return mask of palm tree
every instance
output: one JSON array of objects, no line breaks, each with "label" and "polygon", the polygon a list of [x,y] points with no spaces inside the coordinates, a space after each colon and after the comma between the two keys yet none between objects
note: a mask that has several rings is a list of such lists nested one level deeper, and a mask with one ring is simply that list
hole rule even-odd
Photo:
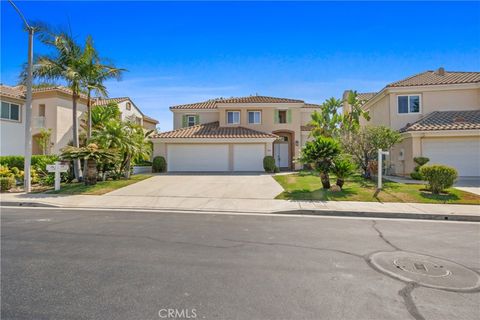
[{"label": "palm tree", "polygon": [[[66,82],[67,86],[72,91],[72,119],[73,123],[72,128],[73,146],[79,148],[77,108],[77,102],[80,96],[84,75],[85,65],[82,48],[76,43],[72,36],[64,32],[56,34],[52,32],[47,28],[40,26],[38,33],[41,41],[48,47],[52,48],[54,52],[52,55],[43,55],[36,57],[33,66],[33,76],[38,79],[45,81],[53,81],[62,80]],[[77,181],[82,179],[80,160],[76,159],[74,162],[74,171]],[[21,75],[24,81],[26,78],[26,70],[24,70]]]},{"label": "palm tree", "polygon": [[331,97],[324,102],[320,111],[316,111],[311,114],[311,120],[308,125],[312,126],[311,136],[315,137],[319,136],[330,137],[335,136],[338,130],[340,123],[342,119],[342,115],[338,114],[337,112],[341,105],[341,101],[333,97]]},{"label": "palm tree", "polygon": [[83,58],[85,63],[84,65],[85,69],[83,73],[82,86],[87,90],[87,138],[91,138],[92,128],[91,103],[91,92],[94,91],[97,96],[105,97],[109,96],[107,90],[104,84],[104,81],[113,78],[120,80],[122,72],[127,71],[124,69],[117,68],[113,65],[105,65],[99,56],[93,44],[93,39],[89,36],[86,41],[84,51]]}]

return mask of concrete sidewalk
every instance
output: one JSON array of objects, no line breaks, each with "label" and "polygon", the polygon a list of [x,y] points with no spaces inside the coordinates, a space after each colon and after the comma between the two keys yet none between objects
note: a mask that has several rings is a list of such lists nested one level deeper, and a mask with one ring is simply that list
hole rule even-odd
[{"label": "concrete sidewalk", "polygon": [[64,195],[30,194],[21,193],[13,194],[1,194],[0,199],[3,205],[42,205],[71,208],[122,209],[153,210],[165,210],[223,212],[272,213],[283,213],[356,216],[405,218],[438,219],[480,221],[480,206],[474,205],[459,205],[404,203],[355,202],[345,201],[301,201],[258,199],[227,199],[192,197],[129,196],[108,194],[100,196],[86,195]]}]

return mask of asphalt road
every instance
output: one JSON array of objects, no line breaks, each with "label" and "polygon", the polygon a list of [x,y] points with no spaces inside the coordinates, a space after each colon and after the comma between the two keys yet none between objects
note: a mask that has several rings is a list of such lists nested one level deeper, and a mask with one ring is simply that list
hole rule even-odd
[{"label": "asphalt road", "polygon": [[435,289],[401,281],[379,271],[369,263],[369,255],[378,251],[410,251],[456,262],[479,273],[480,269],[480,224],[472,223],[289,216],[204,214],[63,210],[44,208],[1,209],[1,319],[336,319],[480,319],[480,293]]}]

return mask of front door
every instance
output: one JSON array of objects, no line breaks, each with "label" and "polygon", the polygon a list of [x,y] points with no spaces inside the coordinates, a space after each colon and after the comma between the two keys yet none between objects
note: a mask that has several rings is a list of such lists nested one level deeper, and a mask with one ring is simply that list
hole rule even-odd
[{"label": "front door", "polygon": [[274,146],[274,156],[276,164],[276,166],[280,168],[284,168],[289,167],[289,146],[288,142],[281,142],[279,143],[275,143]]}]

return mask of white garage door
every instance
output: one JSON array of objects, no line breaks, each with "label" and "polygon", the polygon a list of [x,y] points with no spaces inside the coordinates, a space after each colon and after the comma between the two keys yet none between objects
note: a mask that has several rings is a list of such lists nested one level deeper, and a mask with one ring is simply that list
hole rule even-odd
[{"label": "white garage door", "polygon": [[459,138],[437,139],[423,139],[423,155],[431,159],[430,160],[429,164],[443,164],[451,166],[457,169],[459,176],[480,176],[480,139],[474,137],[470,138]]},{"label": "white garage door", "polygon": [[229,171],[228,150],[228,145],[222,144],[173,144],[167,146],[167,163],[168,171]]},{"label": "white garage door", "polygon": [[265,144],[238,144],[234,146],[233,150],[234,152],[234,171],[264,171],[263,166],[263,159],[265,155]]}]

